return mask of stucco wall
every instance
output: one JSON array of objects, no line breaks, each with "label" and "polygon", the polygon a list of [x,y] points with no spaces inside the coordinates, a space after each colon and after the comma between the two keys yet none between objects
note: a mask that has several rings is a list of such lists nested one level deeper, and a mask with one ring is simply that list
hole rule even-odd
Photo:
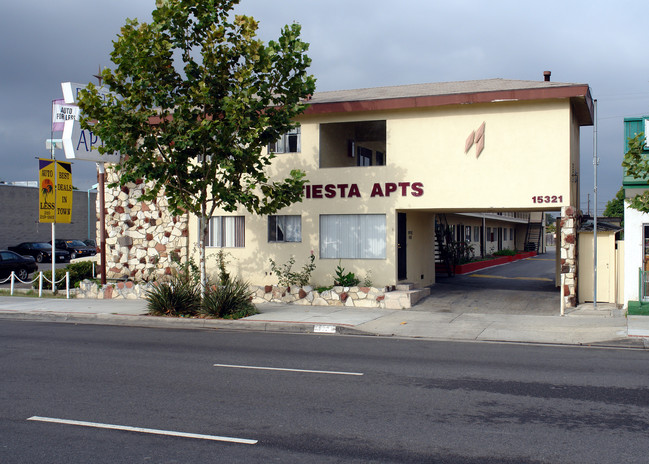
[{"label": "stucco wall", "polygon": [[[279,154],[270,169],[272,176],[284,178],[291,169],[304,169],[311,189],[320,187],[320,192],[276,213],[302,215],[302,243],[267,243],[267,218],[246,216],[246,247],[225,249],[236,273],[256,284],[273,284],[277,282],[270,272],[269,256],[281,264],[295,255],[297,268],[303,266],[312,249],[318,255],[319,241],[319,216],[325,214],[386,214],[386,260],[340,260],[346,270],[362,276],[371,270],[374,284],[382,286],[396,283],[396,252],[395,211],[425,211],[429,213],[458,211],[555,210],[576,204],[575,189],[571,179],[571,163],[578,140],[579,131],[567,100],[506,102],[411,110],[307,116],[301,117],[301,152]],[[320,123],[362,121],[365,120],[386,120],[386,166],[320,168]],[[313,282],[324,285],[330,283],[339,260],[322,260],[318,258]],[[485,147],[478,157],[475,145],[465,152],[467,137],[485,122]],[[191,217],[189,229],[190,254],[197,257],[197,220]],[[408,276],[432,275],[417,262],[418,256],[409,260]],[[428,241],[419,251],[423,256],[429,250]],[[332,198],[325,196],[326,184],[331,186]],[[349,196],[352,185],[357,187],[358,195]],[[214,256],[219,249],[208,249],[208,255]],[[388,183],[395,189],[388,194]],[[241,208],[236,214],[247,214]],[[382,193],[373,195],[379,187]]]},{"label": "stucco wall", "polygon": [[[51,224],[38,222],[38,187],[25,187],[0,184],[0,237],[0,248],[5,249],[10,246],[26,241],[40,241],[49,242],[51,238]],[[87,191],[73,191],[72,223],[68,224],[56,224],[56,237],[70,239],[95,239],[95,205],[96,193],[92,192],[88,195]],[[88,219],[88,198],[90,198],[90,238],[88,232],[89,228]]]},{"label": "stucco wall", "polygon": [[625,240],[624,253],[624,306],[627,307],[629,300],[638,301],[638,271],[643,265],[643,224],[649,224],[649,214],[640,212],[629,207],[625,201],[624,212],[624,236]]}]

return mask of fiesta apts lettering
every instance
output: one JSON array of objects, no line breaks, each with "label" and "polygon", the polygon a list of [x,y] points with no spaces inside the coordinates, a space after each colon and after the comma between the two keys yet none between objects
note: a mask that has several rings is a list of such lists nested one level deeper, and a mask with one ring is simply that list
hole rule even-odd
[{"label": "fiesta apts lettering", "polygon": [[[306,199],[339,198],[362,198],[361,192],[357,184],[308,184],[304,186],[304,195]],[[370,198],[379,197],[389,197],[393,194],[404,197],[409,195],[415,197],[419,197],[423,195],[424,191],[423,183],[419,182],[400,182],[396,183],[390,182],[385,183],[374,183],[369,196]]]}]

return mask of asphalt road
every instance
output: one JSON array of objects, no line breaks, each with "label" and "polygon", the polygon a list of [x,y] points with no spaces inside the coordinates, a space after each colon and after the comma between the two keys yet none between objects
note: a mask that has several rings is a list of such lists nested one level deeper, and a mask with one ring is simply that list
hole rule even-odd
[{"label": "asphalt road", "polygon": [[[649,429],[648,353],[644,351],[473,343],[453,343],[329,335],[308,335],[145,329],[139,328],[0,321],[0,463],[101,463],[310,462],[579,463],[646,463],[649,447],[645,432]],[[212,440],[204,436],[252,440],[251,444]],[[199,433],[202,437],[174,436],[160,433]],[[124,426],[153,429],[159,432],[124,430]],[[254,366],[284,370],[250,369]],[[81,421],[74,425],[61,420]]]}]

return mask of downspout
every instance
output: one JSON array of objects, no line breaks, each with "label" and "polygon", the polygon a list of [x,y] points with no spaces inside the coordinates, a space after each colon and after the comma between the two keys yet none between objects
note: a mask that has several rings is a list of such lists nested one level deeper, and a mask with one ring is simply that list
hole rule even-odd
[{"label": "downspout", "polygon": [[594,269],[593,304],[593,309],[597,309],[597,231],[597,205],[598,197],[597,168],[599,161],[597,157],[597,101],[595,98],[594,103],[594,134],[593,147],[594,183],[594,220],[593,224],[594,236]]}]

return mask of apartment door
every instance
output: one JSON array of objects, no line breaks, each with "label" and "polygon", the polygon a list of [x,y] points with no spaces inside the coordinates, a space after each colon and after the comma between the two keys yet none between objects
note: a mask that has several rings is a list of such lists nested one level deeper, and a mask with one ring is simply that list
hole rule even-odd
[{"label": "apartment door", "polygon": [[406,249],[407,232],[406,221],[406,213],[397,213],[397,274],[397,280],[407,280],[407,265],[406,260],[407,256]]}]

